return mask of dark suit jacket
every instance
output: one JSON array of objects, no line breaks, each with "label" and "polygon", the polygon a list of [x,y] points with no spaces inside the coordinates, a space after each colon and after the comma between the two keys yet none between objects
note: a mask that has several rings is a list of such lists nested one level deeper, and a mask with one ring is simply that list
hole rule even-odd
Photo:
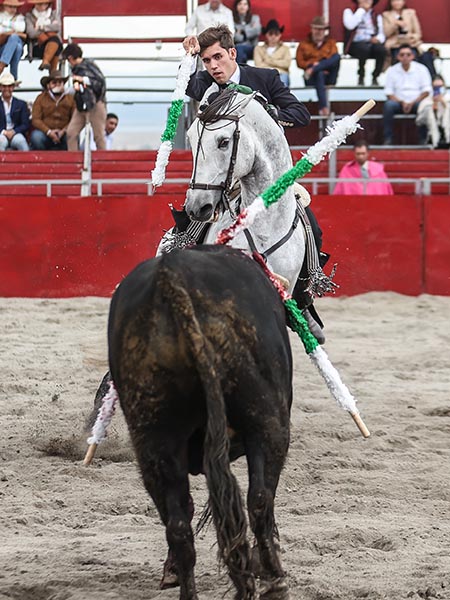
[{"label": "dark suit jacket", "polygon": [[[258,68],[247,65],[239,65],[240,71],[240,84],[245,85],[256,91],[262,93],[266,99],[278,109],[278,115],[280,124],[285,127],[295,127],[308,125],[310,121],[310,115],[305,105],[298,100],[281,81],[277,70],[273,69]],[[191,76],[187,89],[187,95],[197,100],[201,100],[205,92],[214,80],[206,71],[199,71]]]},{"label": "dark suit jacket", "polygon": [[[30,119],[27,105],[25,101],[18,99],[13,96],[11,103],[11,109],[10,113],[15,132],[16,134],[20,133],[25,135],[30,127]],[[0,132],[6,129],[6,120],[3,102],[0,95]]]}]

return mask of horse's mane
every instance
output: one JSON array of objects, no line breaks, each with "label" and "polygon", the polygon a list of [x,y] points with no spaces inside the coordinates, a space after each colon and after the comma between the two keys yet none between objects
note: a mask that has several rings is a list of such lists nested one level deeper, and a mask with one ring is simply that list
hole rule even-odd
[{"label": "horse's mane", "polygon": [[231,88],[227,88],[218,93],[212,93],[208,98],[208,103],[201,106],[197,116],[199,120],[205,123],[213,123],[223,119],[231,118],[239,108],[243,101],[237,98],[238,94],[238,90]]}]

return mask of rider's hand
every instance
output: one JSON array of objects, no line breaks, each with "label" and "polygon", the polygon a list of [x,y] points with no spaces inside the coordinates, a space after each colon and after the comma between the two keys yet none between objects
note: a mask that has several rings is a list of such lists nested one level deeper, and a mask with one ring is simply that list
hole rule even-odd
[{"label": "rider's hand", "polygon": [[195,36],[187,36],[183,41],[183,47],[186,52],[186,53],[197,54],[200,52],[200,48],[197,37]]}]

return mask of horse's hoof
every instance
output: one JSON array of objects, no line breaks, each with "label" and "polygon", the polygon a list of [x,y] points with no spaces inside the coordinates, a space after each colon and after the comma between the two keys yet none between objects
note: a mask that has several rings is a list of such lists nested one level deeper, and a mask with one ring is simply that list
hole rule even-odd
[{"label": "horse's hoof", "polygon": [[273,580],[265,580],[261,579],[259,587],[259,598],[262,600],[289,600],[289,591],[285,575],[284,576]]}]

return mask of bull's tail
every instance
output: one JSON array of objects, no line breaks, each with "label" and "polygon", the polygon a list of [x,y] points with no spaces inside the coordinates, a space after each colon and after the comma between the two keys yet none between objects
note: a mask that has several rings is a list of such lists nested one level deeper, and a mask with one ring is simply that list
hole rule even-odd
[{"label": "bull's tail", "polygon": [[204,467],[209,491],[211,511],[216,528],[220,557],[228,567],[229,573],[238,591],[237,597],[243,600],[251,600],[256,597],[254,579],[250,567],[250,550],[246,536],[247,528],[246,517],[239,486],[230,468],[226,413],[222,389],[214,364],[214,349],[203,333],[190,296],[182,283],[174,281],[174,273],[162,267],[158,284],[174,314],[178,327],[184,331],[205,392],[207,408],[207,427],[204,445]]}]

